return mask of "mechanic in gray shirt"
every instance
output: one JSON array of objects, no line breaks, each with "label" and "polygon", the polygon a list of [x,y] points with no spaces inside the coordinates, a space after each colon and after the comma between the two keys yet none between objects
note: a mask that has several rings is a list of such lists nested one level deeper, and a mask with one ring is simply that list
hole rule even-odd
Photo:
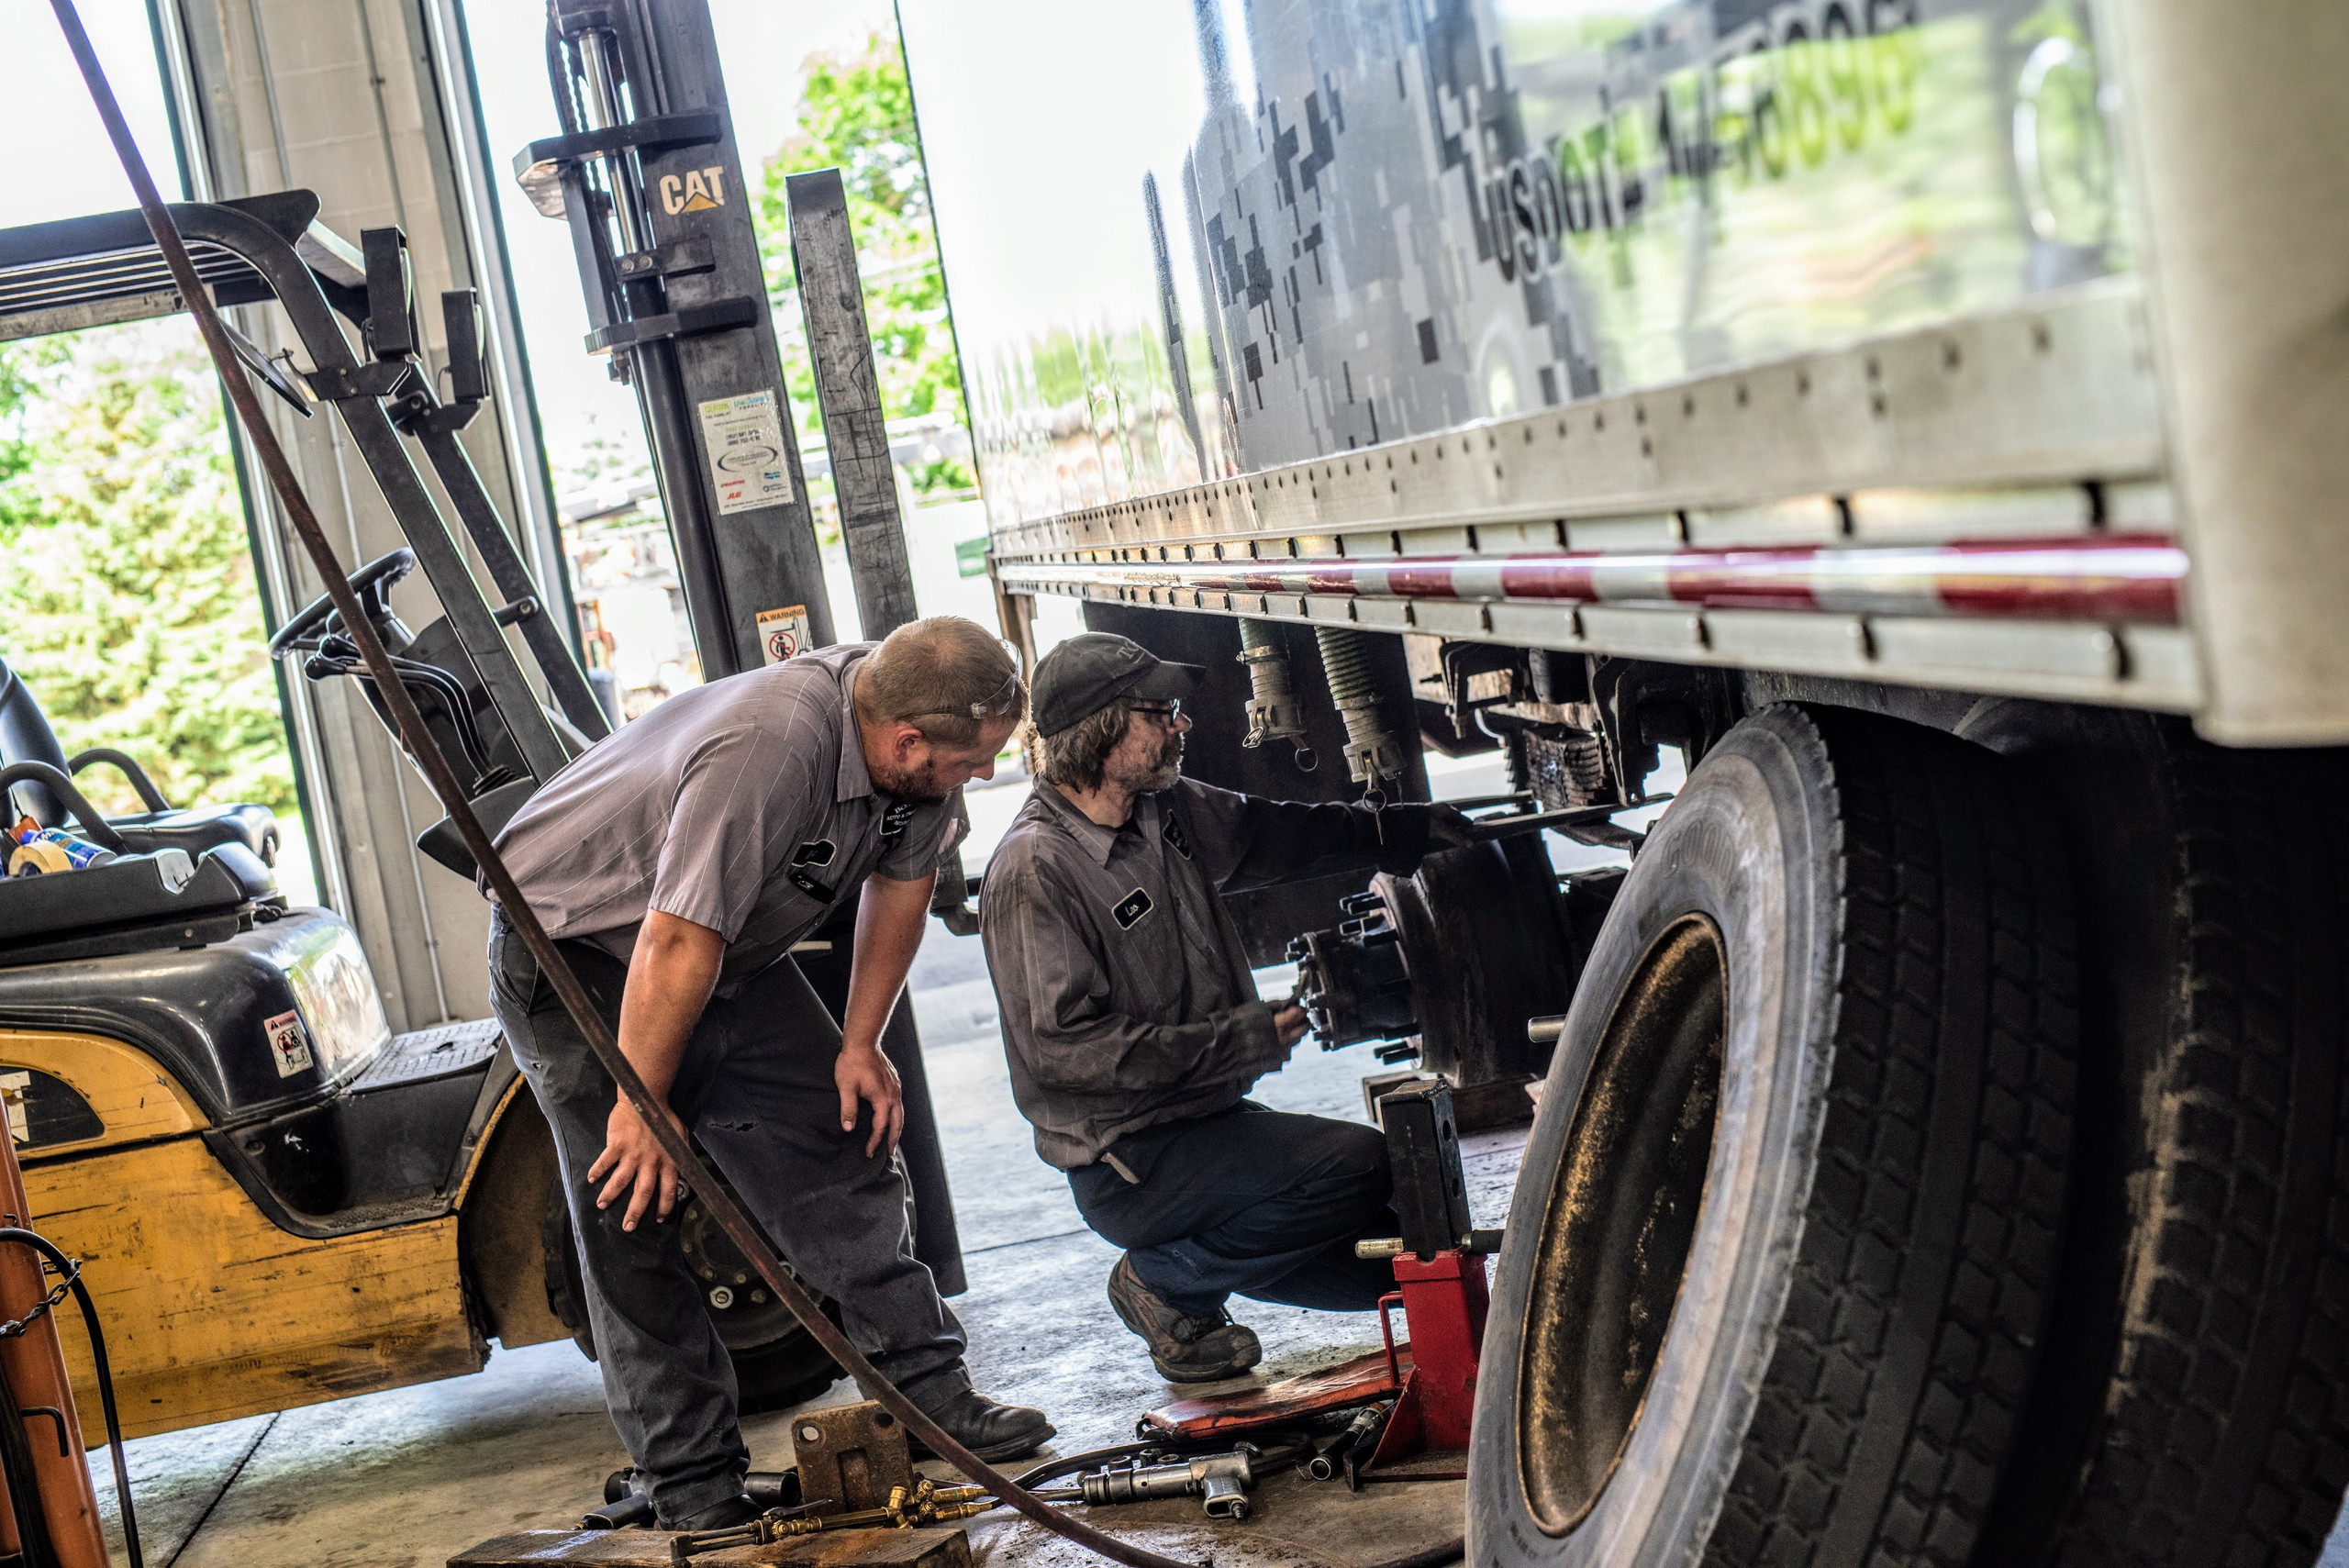
[{"label": "mechanic in gray shirt", "polygon": [[1062,643],[1037,666],[1032,752],[1040,779],[989,864],[978,910],[1019,1106],[1033,1126],[1040,1156],[1066,1173],[1080,1212],[1095,1231],[1125,1251],[1108,1282],[1110,1302],[1169,1381],[1204,1381],[1241,1373],[1262,1357],[1256,1336],[1225,1311],[1229,1295],[1332,1310],[1370,1310],[1393,1284],[1388,1266],[1354,1258],[1355,1240],[1395,1233],[1384,1139],[1375,1128],[1338,1119],[1273,1112],[1244,1097],[1255,1079],[1282,1066],[1308,1027],[1301,1008],[1258,1000],[1240,937],[1218,894],[1351,869],[1408,872],[1431,847],[1467,842],[1465,820],[1450,806],[1309,805],[1241,795],[1179,776],[1187,719],[1179,706],[1202,672],[1161,661],[1125,637],[1090,632]]},{"label": "mechanic in gray shirt", "polygon": [[[921,938],[938,868],[967,830],[960,785],[987,776],[1026,707],[1016,662],[1005,644],[970,621],[941,617],[904,626],[879,644],[841,645],[677,694],[586,751],[529,800],[497,840],[518,884],[604,1010],[625,1055],[714,1162],[805,1281],[840,1304],[843,1327],[880,1371],[961,1441],[990,1460],[1029,1453],[1054,1432],[1040,1411],[993,1403],[970,1387],[962,1329],[911,1249],[905,1174],[896,1151],[903,1116],[899,1081],[878,1044]],[[751,1518],[735,1372],[669,1220],[683,1194],[677,1173],[596,1059],[501,909],[491,922],[492,1003],[553,1132],[583,1267],[588,1314],[612,1415],[665,1528],[715,1529]],[[859,900],[846,1015],[836,1023],[787,952],[841,900]]]}]

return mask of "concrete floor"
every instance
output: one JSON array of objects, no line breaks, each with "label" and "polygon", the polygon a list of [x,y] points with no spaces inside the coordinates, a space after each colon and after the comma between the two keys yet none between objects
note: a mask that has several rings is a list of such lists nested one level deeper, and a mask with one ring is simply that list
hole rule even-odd
[{"label": "concrete floor", "polygon": [[[468,1545],[520,1529],[567,1529],[600,1500],[602,1477],[627,1462],[604,1411],[599,1373],[567,1341],[494,1352],[486,1370],[470,1376],[144,1440],[129,1444],[132,1487],[148,1564],[160,1568],[431,1568]],[[1117,1253],[1083,1227],[1062,1179],[1040,1162],[1011,1099],[979,941],[955,939],[933,923],[912,980],[972,1288],[953,1304],[970,1329],[974,1376],[993,1396],[1046,1408],[1061,1429],[1053,1453],[1130,1441],[1136,1417],[1174,1396],[1108,1307],[1102,1287]],[[1102,1522],[1193,1559],[1212,1549],[1219,1563],[1373,1562],[1435,1544],[1460,1532],[1460,1485],[1440,1483],[1373,1488],[1358,1496],[1297,1477],[1266,1485],[1241,1550],[1228,1526],[1207,1531],[1194,1502],[1105,1510]],[[1235,1303],[1265,1343],[1264,1375],[1289,1375],[1377,1347],[1376,1318]],[[1308,1048],[1258,1091],[1275,1107],[1364,1119],[1359,1078],[1382,1068],[1365,1047],[1326,1054]],[[1502,1223],[1522,1132],[1473,1136],[1465,1151],[1476,1223]],[[976,1521],[972,1538],[983,1560],[1043,1565],[1086,1559],[1007,1514]],[[758,1468],[790,1465],[789,1411],[748,1417],[743,1427]],[[974,798],[980,838],[988,848],[1026,791],[1018,785]],[[101,1450],[92,1465],[111,1523],[111,1474]],[[844,1382],[819,1404],[855,1397]]]}]

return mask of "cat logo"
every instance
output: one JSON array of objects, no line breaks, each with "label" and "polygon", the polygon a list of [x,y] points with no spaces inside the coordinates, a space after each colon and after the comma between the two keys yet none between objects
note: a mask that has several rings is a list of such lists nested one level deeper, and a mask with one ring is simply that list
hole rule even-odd
[{"label": "cat logo", "polygon": [[713,166],[687,172],[682,179],[674,174],[662,176],[658,183],[663,210],[670,216],[710,210],[724,205],[723,183],[724,166]]},{"label": "cat logo", "polygon": [[1145,889],[1138,887],[1112,906],[1111,913],[1122,929],[1129,930],[1151,912],[1155,906]]},{"label": "cat logo", "polygon": [[1170,809],[1167,814],[1163,835],[1167,843],[1187,861],[1194,859],[1193,853],[1179,821]]}]

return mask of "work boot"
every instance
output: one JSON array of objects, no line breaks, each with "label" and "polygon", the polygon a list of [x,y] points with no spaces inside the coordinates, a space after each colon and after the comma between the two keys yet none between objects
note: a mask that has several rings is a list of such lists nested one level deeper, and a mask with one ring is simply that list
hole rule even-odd
[{"label": "work boot", "polygon": [[1196,1317],[1180,1312],[1152,1293],[1134,1271],[1129,1255],[1121,1256],[1107,1284],[1108,1299],[1123,1323],[1147,1343],[1154,1366],[1166,1380],[1176,1383],[1205,1382],[1236,1376],[1257,1365],[1262,1354],[1260,1341],[1251,1329],[1233,1321],[1220,1307],[1210,1316]]},{"label": "work boot", "polygon": [[678,1519],[662,1521],[661,1528],[668,1530],[695,1533],[731,1529],[757,1518],[763,1510],[746,1492],[740,1492],[732,1496],[722,1498]]},{"label": "work boot", "polygon": [[[977,1459],[990,1463],[1029,1455],[1055,1435],[1056,1429],[1040,1409],[996,1403],[967,1386],[940,1406],[927,1412],[949,1435],[964,1445]],[[938,1457],[908,1429],[909,1449],[914,1458]]]}]

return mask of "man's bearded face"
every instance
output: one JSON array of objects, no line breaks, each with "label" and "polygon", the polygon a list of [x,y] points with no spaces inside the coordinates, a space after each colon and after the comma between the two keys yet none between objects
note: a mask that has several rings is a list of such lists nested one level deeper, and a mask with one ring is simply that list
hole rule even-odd
[{"label": "man's bearded face", "polygon": [[1160,791],[1172,787],[1180,774],[1189,721],[1181,719],[1170,727],[1159,713],[1130,712],[1127,730],[1110,758],[1107,772],[1121,784],[1138,794]]},{"label": "man's bearded face", "polygon": [[947,784],[941,780],[938,756],[933,752],[925,757],[918,765],[905,769],[886,769],[874,775],[873,782],[877,790],[898,800],[919,806],[932,805],[944,801],[959,784]]}]

